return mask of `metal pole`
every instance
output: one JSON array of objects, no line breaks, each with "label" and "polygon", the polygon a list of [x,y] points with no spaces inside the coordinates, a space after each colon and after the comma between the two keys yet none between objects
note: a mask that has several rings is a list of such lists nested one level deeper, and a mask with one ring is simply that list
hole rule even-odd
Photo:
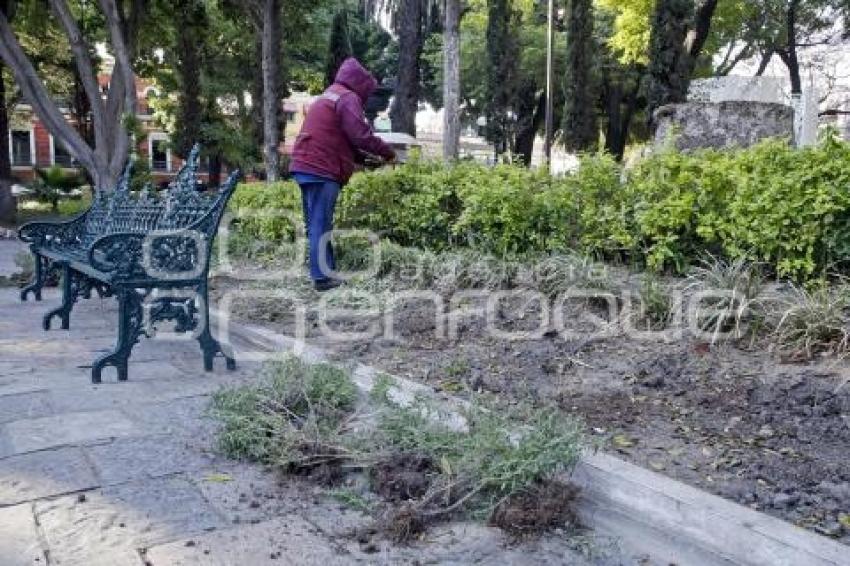
[{"label": "metal pole", "polygon": [[548,0],[547,50],[546,65],[546,96],[545,119],[545,139],[544,148],[545,160],[547,164],[551,161],[552,142],[554,129],[553,100],[554,83],[553,66],[554,21],[554,0]]}]

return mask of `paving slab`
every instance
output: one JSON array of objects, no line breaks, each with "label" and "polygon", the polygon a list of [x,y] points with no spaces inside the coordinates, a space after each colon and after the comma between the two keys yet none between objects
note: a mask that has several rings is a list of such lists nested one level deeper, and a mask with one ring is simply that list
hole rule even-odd
[{"label": "paving slab", "polygon": [[66,447],[58,449],[42,451],[14,456],[0,460],[0,506],[7,505],[94,488],[99,485],[91,466],[80,449],[75,447]]},{"label": "paving slab", "polygon": [[35,369],[30,363],[14,362],[3,360],[0,363],[0,376],[4,377],[21,374],[33,373]]},{"label": "paving slab", "polygon": [[0,434],[6,439],[8,448],[12,454],[26,453],[60,446],[77,444],[115,437],[143,435],[144,431],[118,410],[105,410],[102,411],[71,413],[33,419],[24,419],[4,424],[0,429]]},{"label": "paving slab", "polygon": [[32,566],[48,564],[44,551],[40,543],[31,504],[24,504],[10,507],[0,508],[0,563],[4,566]]},{"label": "paving slab", "polygon": [[50,549],[51,566],[60,565],[88,566],[93,564],[117,566],[142,564],[139,549],[224,527],[225,523],[208,504],[194,485],[180,477],[167,477],[107,487],[81,496],[70,496],[35,503],[35,513],[46,543]]},{"label": "paving slab", "polygon": [[45,417],[53,414],[53,409],[49,401],[49,395],[47,391],[40,390],[31,392],[6,395],[0,394],[0,424],[2,424],[21,419],[27,419]]},{"label": "paving slab", "polygon": [[42,379],[34,381],[44,387],[49,387],[50,402],[57,412],[77,412],[127,408],[157,405],[188,398],[196,398],[206,396],[220,389],[222,385],[202,374],[197,377],[184,376],[177,379],[164,377],[158,380],[132,380],[120,383],[110,382],[92,384],[89,378],[90,374],[87,368],[55,372],[41,372]]},{"label": "paving slab", "polygon": [[26,250],[25,244],[13,239],[0,238],[0,276],[8,276],[20,272],[20,268],[16,264],[15,259],[16,255],[21,252]]},{"label": "paving slab", "polygon": [[233,566],[241,564],[255,566],[328,566],[352,564],[354,560],[338,550],[331,541],[324,537],[311,525],[297,516],[288,516],[257,524],[238,527],[150,548],[145,553],[146,561],[153,566]]},{"label": "paving slab", "polygon": [[157,434],[169,434],[186,442],[190,442],[192,446],[210,449],[214,446],[214,437],[218,426],[216,422],[206,414],[210,399],[208,395],[198,395],[189,397],[182,397],[161,402],[145,403],[124,406],[121,411],[148,435]]},{"label": "paving slab", "polygon": [[85,447],[84,449],[93,465],[103,485],[110,485],[145,479],[178,474],[182,472],[195,471],[210,467],[214,461],[213,457],[189,446],[186,442],[169,435],[160,435],[140,438],[118,438],[108,443]]}]

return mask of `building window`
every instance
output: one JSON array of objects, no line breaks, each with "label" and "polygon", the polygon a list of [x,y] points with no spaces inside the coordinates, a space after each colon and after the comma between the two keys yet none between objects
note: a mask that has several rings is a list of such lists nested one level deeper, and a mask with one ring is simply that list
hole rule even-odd
[{"label": "building window", "polygon": [[12,131],[10,134],[10,145],[12,164],[14,166],[28,166],[33,164],[32,157],[32,140],[30,131]]},{"label": "building window", "polygon": [[151,168],[155,171],[170,171],[170,158],[168,146],[168,141],[163,139],[152,139],[150,143],[150,150]]},{"label": "building window", "polygon": [[295,122],[296,116],[296,112],[292,111],[285,110],[283,113],[285,122],[290,123],[291,123]]},{"label": "building window", "polygon": [[74,160],[61,141],[52,138],[53,148],[53,164],[63,167],[69,168],[75,166]]}]

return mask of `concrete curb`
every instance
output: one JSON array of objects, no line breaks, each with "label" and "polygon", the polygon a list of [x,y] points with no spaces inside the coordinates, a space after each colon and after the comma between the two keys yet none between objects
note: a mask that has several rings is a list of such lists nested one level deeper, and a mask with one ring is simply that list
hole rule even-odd
[{"label": "concrete curb", "polygon": [[[850,566],[850,547],[800,528],[781,520],[745,507],[603,453],[585,455],[570,479],[583,489],[578,510],[582,523],[598,532],[618,538],[623,548],[637,555],[648,555],[652,564],[776,566]],[[328,356],[320,349],[264,328],[226,320],[213,311],[224,336],[237,339],[264,353],[290,352],[310,362],[326,360]],[[419,394],[435,394],[427,386],[391,375],[397,386],[389,392],[398,403],[405,404]],[[380,370],[358,363],[352,375],[360,389],[370,391]],[[446,397],[447,402],[460,406],[462,401]]]}]

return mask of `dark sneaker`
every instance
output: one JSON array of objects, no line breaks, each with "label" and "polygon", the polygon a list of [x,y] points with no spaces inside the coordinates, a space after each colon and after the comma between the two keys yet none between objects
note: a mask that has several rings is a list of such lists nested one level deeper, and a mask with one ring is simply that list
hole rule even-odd
[{"label": "dark sneaker", "polygon": [[329,278],[314,281],[314,287],[316,291],[321,292],[327,291],[339,287],[343,283],[341,280]]}]

